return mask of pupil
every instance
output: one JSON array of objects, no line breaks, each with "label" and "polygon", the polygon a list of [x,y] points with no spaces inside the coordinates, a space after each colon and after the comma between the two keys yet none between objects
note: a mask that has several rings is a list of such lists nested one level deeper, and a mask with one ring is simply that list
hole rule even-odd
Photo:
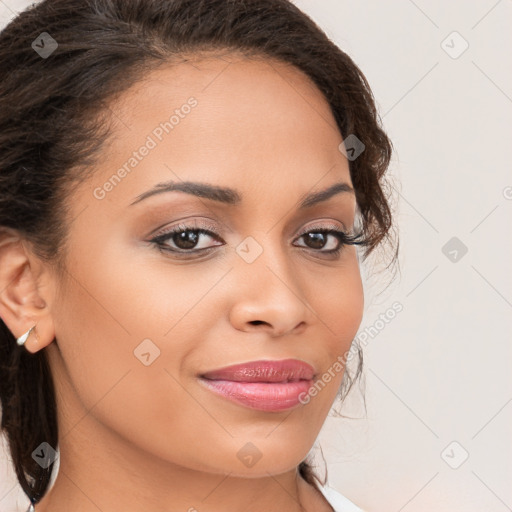
[{"label": "pupil", "polygon": [[[321,233],[309,233],[308,235],[311,241],[312,238],[313,244],[313,248],[320,249],[325,245],[325,239],[324,241],[325,234]],[[319,245],[318,241],[319,242],[321,243]]]},{"label": "pupil", "polygon": [[197,243],[199,234],[195,232],[188,230],[190,231],[185,231],[175,234],[173,241],[179,248],[184,249],[189,249],[194,247]]}]

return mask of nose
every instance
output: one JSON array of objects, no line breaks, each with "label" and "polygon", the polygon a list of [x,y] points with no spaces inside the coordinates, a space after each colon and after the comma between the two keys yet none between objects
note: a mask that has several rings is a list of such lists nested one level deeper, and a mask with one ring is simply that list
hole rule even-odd
[{"label": "nose", "polygon": [[231,296],[231,308],[229,316],[231,324],[238,330],[249,332],[266,331],[272,338],[288,334],[298,334],[304,330],[314,317],[314,313],[307,300],[305,292],[305,283],[301,283],[300,274],[294,271],[293,264],[289,255],[283,254],[282,250],[275,250],[265,247],[261,255],[251,263],[237,257],[235,268],[232,273],[234,290]]}]

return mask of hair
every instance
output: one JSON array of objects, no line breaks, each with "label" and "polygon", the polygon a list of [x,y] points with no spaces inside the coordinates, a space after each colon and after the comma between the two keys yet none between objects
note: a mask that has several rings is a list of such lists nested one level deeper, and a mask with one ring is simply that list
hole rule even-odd
[{"label": "hair", "polygon": [[[13,229],[28,242],[39,257],[57,268],[65,268],[64,248],[70,225],[66,200],[73,185],[85,179],[111,132],[109,103],[158,66],[174,62],[187,55],[199,55],[203,52],[233,52],[276,60],[293,65],[307,75],[323,94],[329,104],[343,139],[352,133],[365,144],[364,150],[357,159],[348,162],[363,227],[364,261],[377,246],[390,239],[392,216],[383,178],[392,156],[392,145],[382,128],[370,87],[364,75],[348,55],[334,44],[314,21],[288,0],[44,0],[21,12],[0,33],[0,227]],[[43,469],[32,457],[32,453],[43,441],[55,448],[58,444],[57,412],[53,381],[45,349],[33,354],[19,346],[4,322],[0,320],[0,400],[2,407],[1,429],[6,436],[18,481],[32,503],[37,503],[47,492],[51,480],[53,464]],[[46,31],[59,45],[53,52],[43,58],[30,45]],[[315,480],[322,483],[307,460],[300,462],[298,470],[305,480],[316,487]],[[343,399],[362,370],[362,354],[359,349],[359,364],[354,378],[345,371],[341,390]]]}]

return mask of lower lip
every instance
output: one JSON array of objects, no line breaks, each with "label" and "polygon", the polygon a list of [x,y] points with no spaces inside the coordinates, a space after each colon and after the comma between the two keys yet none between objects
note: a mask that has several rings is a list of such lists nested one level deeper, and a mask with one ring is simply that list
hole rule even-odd
[{"label": "lower lip", "polygon": [[301,403],[299,398],[302,394],[306,395],[312,384],[312,380],[303,380],[292,382],[271,383],[255,382],[239,382],[224,380],[214,380],[202,378],[200,380],[213,392],[237,403],[250,408],[265,411],[283,411],[291,408]]}]

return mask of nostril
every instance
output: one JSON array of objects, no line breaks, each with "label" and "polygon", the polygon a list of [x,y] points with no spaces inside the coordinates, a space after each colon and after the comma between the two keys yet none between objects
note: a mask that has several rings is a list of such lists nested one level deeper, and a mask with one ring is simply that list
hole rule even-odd
[{"label": "nostril", "polygon": [[265,322],[257,320],[255,321],[251,321],[250,323],[254,325],[258,325],[264,323],[265,323]]}]

